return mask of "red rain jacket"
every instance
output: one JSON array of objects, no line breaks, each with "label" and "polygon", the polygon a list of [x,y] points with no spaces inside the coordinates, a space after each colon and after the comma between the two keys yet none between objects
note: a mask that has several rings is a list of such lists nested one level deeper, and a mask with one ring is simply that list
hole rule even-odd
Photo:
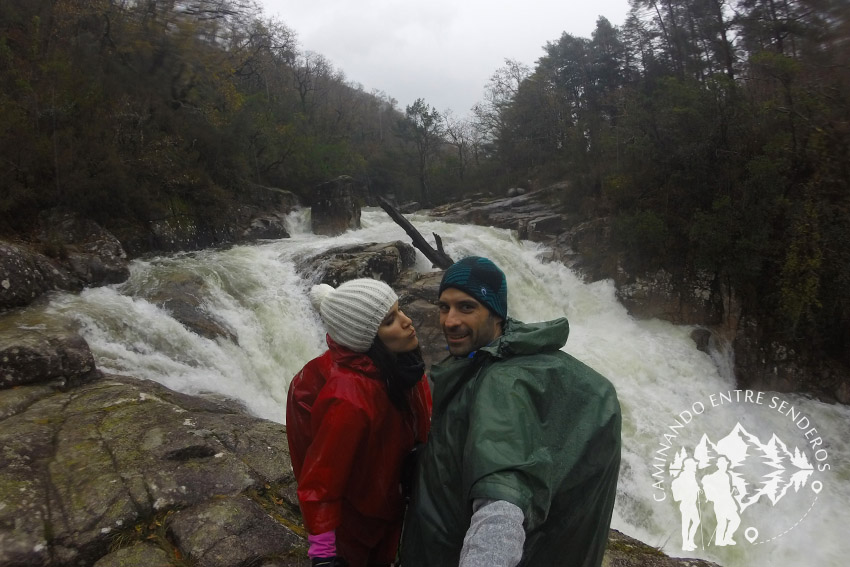
[{"label": "red rain jacket", "polygon": [[[411,415],[402,414],[391,402],[377,368],[368,356],[348,350],[327,337],[328,351],[307,363],[291,382],[287,400],[286,425],[291,460],[298,486],[298,498],[308,533],[317,534],[336,529],[342,522],[361,524],[368,519],[380,520],[376,524],[401,523],[404,511],[404,499],[400,490],[402,463],[416,442],[425,442],[430,426],[431,394],[424,376],[410,392]],[[358,518],[343,518],[352,508]]]}]

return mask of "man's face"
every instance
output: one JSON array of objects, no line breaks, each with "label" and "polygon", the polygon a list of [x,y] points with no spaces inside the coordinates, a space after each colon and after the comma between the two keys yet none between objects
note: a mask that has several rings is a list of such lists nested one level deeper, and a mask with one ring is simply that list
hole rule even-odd
[{"label": "man's face", "polygon": [[454,356],[461,357],[489,344],[502,334],[501,319],[493,314],[490,310],[467,293],[455,288],[447,288],[442,292],[437,303],[440,311],[440,323],[446,339],[450,353]]}]

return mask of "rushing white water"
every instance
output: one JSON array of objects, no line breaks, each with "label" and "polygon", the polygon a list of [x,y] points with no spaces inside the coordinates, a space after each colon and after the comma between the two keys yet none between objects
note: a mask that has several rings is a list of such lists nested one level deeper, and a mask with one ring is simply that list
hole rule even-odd
[{"label": "rushing white water", "polygon": [[[509,231],[443,223],[419,215],[411,218],[423,234],[440,233],[449,254],[455,258],[473,254],[488,256],[506,271],[509,284],[509,313],[516,318],[530,322],[568,316],[572,331],[565,350],[606,375],[618,389],[624,416],[624,451],[613,527],[677,556],[705,557],[726,566],[844,566],[849,548],[845,534],[850,523],[850,447],[847,434],[850,407],[828,405],[797,395],[764,393],[761,405],[756,400],[711,404],[736,387],[723,357],[698,351],[689,336],[693,328],[631,318],[616,299],[613,284],[606,280],[587,285],[563,265],[546,262],[547,250],[538,244],[518,241]],[[81,328],[102,370],[150,379],[186,393],[213,393],[238,399],[255,415],[282,422],[288,382],[304,363],[324,350],[323,330],[306,296],[312,277],[297,274],[294,261],[335,245],[409,239],[380,209],[363,212],[363,228],[334,238],[308,235],[304,214],[291,216],[292,238],[217,251],[207,251],[133,262],[129,282],[55,297],[39,317],[74,320]],[[739,424],[764,443],[775,433],[790,449],[807,450],[812,465],[829,464],[829,470],[815,472],[802,487],[791,488],[774,506],[765,497],[743,515],[735,546],[713,546],[711,528],[699,534],[696,551],[682,551],[679,509],[670,496],[668,469],[652,467],[682,447],[694,448],[704,433],[715,443]],[[144,299],[174,277],[202,279],[201,308],[239,339],[207,339],[187,330],[165,310]],[[802,414],[816,428],[822,445],[806,447],[814,439],[795,423]],[[709,506],[702,497],[699,509],[703,527],[711,527]],[[769,405],[772,397],[793,407],[795,413]],[[430,263],[419,254],[416,269],[430,271]],[[669,427],[686,419],[690,410],[693,420],[676,430]],[[817,448],[827,452],[824,461],[814,457]],[[672,447],[668,453],[659,444],[666,439]]]}]

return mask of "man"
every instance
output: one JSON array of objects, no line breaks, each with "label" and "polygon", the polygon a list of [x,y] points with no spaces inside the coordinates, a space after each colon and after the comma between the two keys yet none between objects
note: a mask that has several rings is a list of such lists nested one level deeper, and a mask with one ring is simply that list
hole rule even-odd
[{"label": "man", "polygon": [[600,566],[606,545],[615,496],[620,457],[621,414],[615,390],[607,379],[561,350],[570,331],[566,318],[529,325],[507,317],[507,286],[504,273],[487,258],[468,257],[447,269],[439,289],[440,321],[451,356],[431,369],[433,404],[431,432],[419,464],[401,546],[403,567]]},{"label": "man", "polygon": [[716,522],[715,546],[737,545],[733,537],[741,522],[736,501],[733,495],[733,489],[730,475],[727,471],[729,461],[725,456],[721,456],[716,461],[717,471],[702,477],[702,483],[707,500],[713,503]]}]

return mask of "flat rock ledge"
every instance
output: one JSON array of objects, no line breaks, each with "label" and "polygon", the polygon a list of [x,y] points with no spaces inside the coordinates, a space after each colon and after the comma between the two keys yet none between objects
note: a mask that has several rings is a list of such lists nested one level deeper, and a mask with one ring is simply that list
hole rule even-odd
[{"label": "flat rock ledge", "polygon": [[308,565],[304,533],[299,517],[284,425],[248,416],[237,404],[176,393],[156,383],[122,376],[109,375],[67,390],[58,380],[0,390],[0,565],[6,567],[30,565],[59,566],[82,565],[197,565],[223,567],[242,565]]}]

